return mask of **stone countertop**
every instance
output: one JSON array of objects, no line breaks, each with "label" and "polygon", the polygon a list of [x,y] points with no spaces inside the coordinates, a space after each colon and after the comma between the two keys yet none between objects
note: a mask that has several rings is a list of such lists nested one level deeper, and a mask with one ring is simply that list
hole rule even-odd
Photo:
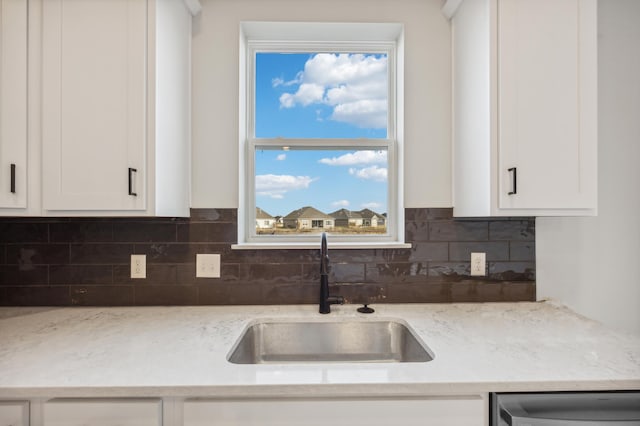
[{"label": "stone countertop", "polygon": [[[463,395],[500,391],[612,390],[640,389],[640,336],[616,332],[552,302],[532,303],[434,304],[374,305],[376,313],[368,315],[356,313],[356,305],[333,306],[331,315],[319,315],[315,305],[275,306],[58,308],[0,308],[0,398],[77,397],[247,397],[302,396]],[[240,365],[229,363],[226,358],[233,344],[252,320],[277,318],[319,321],[400,319],[407,322],[435,354],[435,360],[423,363],[332,363]]]}]

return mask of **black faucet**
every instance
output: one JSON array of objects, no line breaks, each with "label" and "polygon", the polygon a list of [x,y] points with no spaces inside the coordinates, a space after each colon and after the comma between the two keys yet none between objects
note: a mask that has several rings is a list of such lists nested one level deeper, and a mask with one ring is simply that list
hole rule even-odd
[{"label": "black faucet", "polygon": [[326,237],[326,233],[322,233],[321,245],[320,276],[320,290],[319,313],[323,314],[327,314],[331,312],[330,305],[333,304],[343,304],[345,299],[341,296],[329,296],[328,273],[328,265],[329,261]]}]

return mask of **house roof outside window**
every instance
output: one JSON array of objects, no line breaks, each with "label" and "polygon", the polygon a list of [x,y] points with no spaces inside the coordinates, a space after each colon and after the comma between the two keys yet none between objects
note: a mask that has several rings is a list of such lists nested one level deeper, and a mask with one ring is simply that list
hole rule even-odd
[{"label": "house roof outside window", "polygon": [[338,220],[353,219],[360,219],[363,217],[362,216],[359,212],[355,211],[351,211],[343,208],[331,213],[329,215]]},{"label": "house roof outside window", "polygon": [[275,218],[265,211],[258,207],[256,207],[256,219],[260,219],[264,220],[269,219],[274,220]]},{"label": "house roof outside window", "polygon": [[324,219],[333,220],[334,218],[310,206],[305,206],[305,207],[295,210],[290,213],[284,217],[285,220],[308,219]]}]

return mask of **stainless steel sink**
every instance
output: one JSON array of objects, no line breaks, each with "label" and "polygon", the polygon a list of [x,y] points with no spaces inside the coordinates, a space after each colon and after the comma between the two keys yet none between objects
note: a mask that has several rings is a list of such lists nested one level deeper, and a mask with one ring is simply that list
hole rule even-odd
[{"label": "stainless steel sink", "polygon": [[265,320],[256,322],[248,326],[233,347],[228,357],[230,363],[243,364],[324,362],[425,362],[434,359],[434,354],[407,325],[397,320],[328,322],[282,321]]}]

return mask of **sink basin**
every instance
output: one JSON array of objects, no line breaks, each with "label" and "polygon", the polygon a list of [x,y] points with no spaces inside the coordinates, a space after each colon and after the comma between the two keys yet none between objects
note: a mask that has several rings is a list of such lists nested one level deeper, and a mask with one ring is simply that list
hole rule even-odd
[{"label": "sink basin", "polygon": [[242,364],[324,362],[424,362],[432,360],[434,356],[430,349],[416,336],[409,326],[397,320],[324,322],[286,321],[264,320],[248,325],[230,352],[228,359],[231,363]]}]

